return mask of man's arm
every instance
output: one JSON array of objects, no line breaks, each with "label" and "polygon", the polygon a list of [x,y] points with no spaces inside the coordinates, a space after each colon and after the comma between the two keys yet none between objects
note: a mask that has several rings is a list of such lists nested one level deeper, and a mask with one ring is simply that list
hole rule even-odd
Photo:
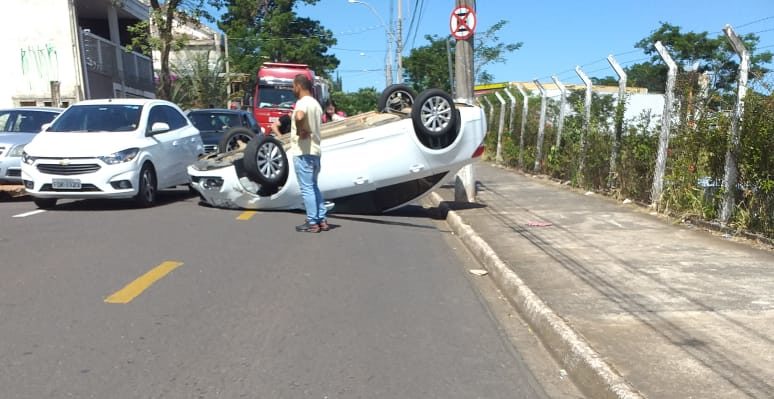
[{"label": "man's arm", "polygon": [[306,115],[304,111],[297,109],[294,113],[294,117],[296,121],[296,130],[297,134],[300,139],[306,139],[311,136],[311,132],[309,128],[308,123],[302,123]]}]

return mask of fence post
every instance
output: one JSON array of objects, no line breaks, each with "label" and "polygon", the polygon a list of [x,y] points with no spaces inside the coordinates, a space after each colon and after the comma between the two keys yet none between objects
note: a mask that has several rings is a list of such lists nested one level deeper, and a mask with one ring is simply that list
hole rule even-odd
[{"label": "fence post", "polygon": [[558,152],[561,142],[561,137],[562,135],[565,117],[565,109],[566,105],[567,93],[566,87],[562,84],[556,76],[551,76],[553,81],[560,90],[560,99],[559,118],[557,127],[557,131],[556,142],[555,146]]},{"label": "fence post", "polygon": [[511,103],[509,114],[509,119],[508,130],[512,137],[514,132],[513,128],[513,124],[515,117],[515,113],[516,99],[513,95],[508,89],[507,86],[504,90],[504,91],[508,97]]},{"label": "fence post", "polygon": [[720,211],[720,221],[724,226],[731,217],[735,203],[735,197],[738,175],[738,159],[740,143],[740,132],[744,115],[744,99],[746,95],[749,68],[750,60],[750,56],[746,47],[730,25],[726,25],[723,30],[735,51],[740,56],[740,62],[738,76],[737,101],[736,101],[729,140],[725,157],[725,162],[723,184],[723,199]]},{"label": "fence post", "polygon": [[613,55],[608,55],[607,60],[616,73],[619,79],[618,100],[615,117],[615,129],[610,162],[610,168],[607,185],[609,189],[615,187],[615,181],[617,174],[617,159],[619,154],[623,130],[623,122],[626,100],[625,96],[627,81],[627,74],[616,60]]},{"label": "fence post", "polygon": [[503,161],[502,152],[502,134],[504,130],[505,114],[505,109],[506,103],[502,96],[501,96],[499,92],[495,92],[496,97],[500,103],[499,120],[498,135],[497,139],[496,158],[496,163],[499,163]]},{"label": "fence post", "polygon": [[581,182],[584,180],[584,174],[586,151],[586,135],[590,129],[592,93],[592,82],[579,66],[575,66],[576,73],[585,84],[584,117],[583,129],[582,129],[580,137],[580,153],[578,169],[578,174]]},{"label": "fence post", "polygon": [[539,124],[538,134],[536,146],[536,154],[534,166],[533,168],[534,172],[539,172],[542,159],[542,149],[544,138],[547,101],[547,94],[545,89],[542,85],[538,80],[534,80],[534,82],[537,86],[541,94],[541,104]]},{"label": "fence post", "polygon": [[524,168],[523,167],[524,137],[525,133],[528,111],[529,106],[529,102],[528,95],[520,84],[516,84],[516,87],[522,96],[523,98],[523,102],[520,132],[519,145],[518,164],[520,168]]},{"label": "fence post", "polygon": [[488,118],[488,131],[491,131],[491,127],[493,126],[494,108],[493,104],[491,103],[486,95],[482,95],[481,98],[484,98],[483,99],[486,104],[488,109],[489,109]]},{"label": "fence post", "polygon": [[663,190],[663,180],[665,172],[666,160],[674,101],[674,90],[677,71],[677,66],[661,42],[657,41],[655,44],[657,51],[669,68],[667,77],[664,109],[662,117],[662,128],[660,133],[658,150],[654,175],[651,193],[651,206],[657,208],[660,201]]}]

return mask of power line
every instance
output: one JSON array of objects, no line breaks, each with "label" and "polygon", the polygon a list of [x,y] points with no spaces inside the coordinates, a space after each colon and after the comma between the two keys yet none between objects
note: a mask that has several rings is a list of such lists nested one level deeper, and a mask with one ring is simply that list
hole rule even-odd
[{"label": "power line", "polygon": [[737,29],[751,25],[768,20],[773,19],[774,19],[774,15],[766,17],[756,20],[740,25],[736,27]]}]

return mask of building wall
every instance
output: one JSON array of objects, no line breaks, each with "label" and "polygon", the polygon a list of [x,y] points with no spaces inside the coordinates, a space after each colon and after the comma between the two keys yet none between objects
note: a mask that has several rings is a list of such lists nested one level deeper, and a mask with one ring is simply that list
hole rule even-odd
[{"label": "building wall", "polygon": [[6,17],[0,27],[0,35],[5,39],[0,42],[0,52],[5,55],[0,78],[0,107],[18,106],[25,102],[35,101],[36,105],[43,105],[43,101],[50,100],[51,94],[50,81],[60,81],[60,92],[61,100],[73,103],[77,97],[74,40],[71,30],[68,0],[3,0],[3,9]]}]

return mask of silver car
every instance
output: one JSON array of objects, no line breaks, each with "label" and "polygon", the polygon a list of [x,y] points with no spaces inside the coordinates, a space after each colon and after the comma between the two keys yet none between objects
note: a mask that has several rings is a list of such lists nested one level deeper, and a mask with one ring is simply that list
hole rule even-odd
[{"label": "silver car", "polygon": [[21,184],[21,171],[20,167],[21,157],[25,145],[30,142],[35,135],[40,132],[42,125],[50,122],[64,110],[57,108],[31,107],[22,107],[9,109],[0,109],[0,184]]}]

